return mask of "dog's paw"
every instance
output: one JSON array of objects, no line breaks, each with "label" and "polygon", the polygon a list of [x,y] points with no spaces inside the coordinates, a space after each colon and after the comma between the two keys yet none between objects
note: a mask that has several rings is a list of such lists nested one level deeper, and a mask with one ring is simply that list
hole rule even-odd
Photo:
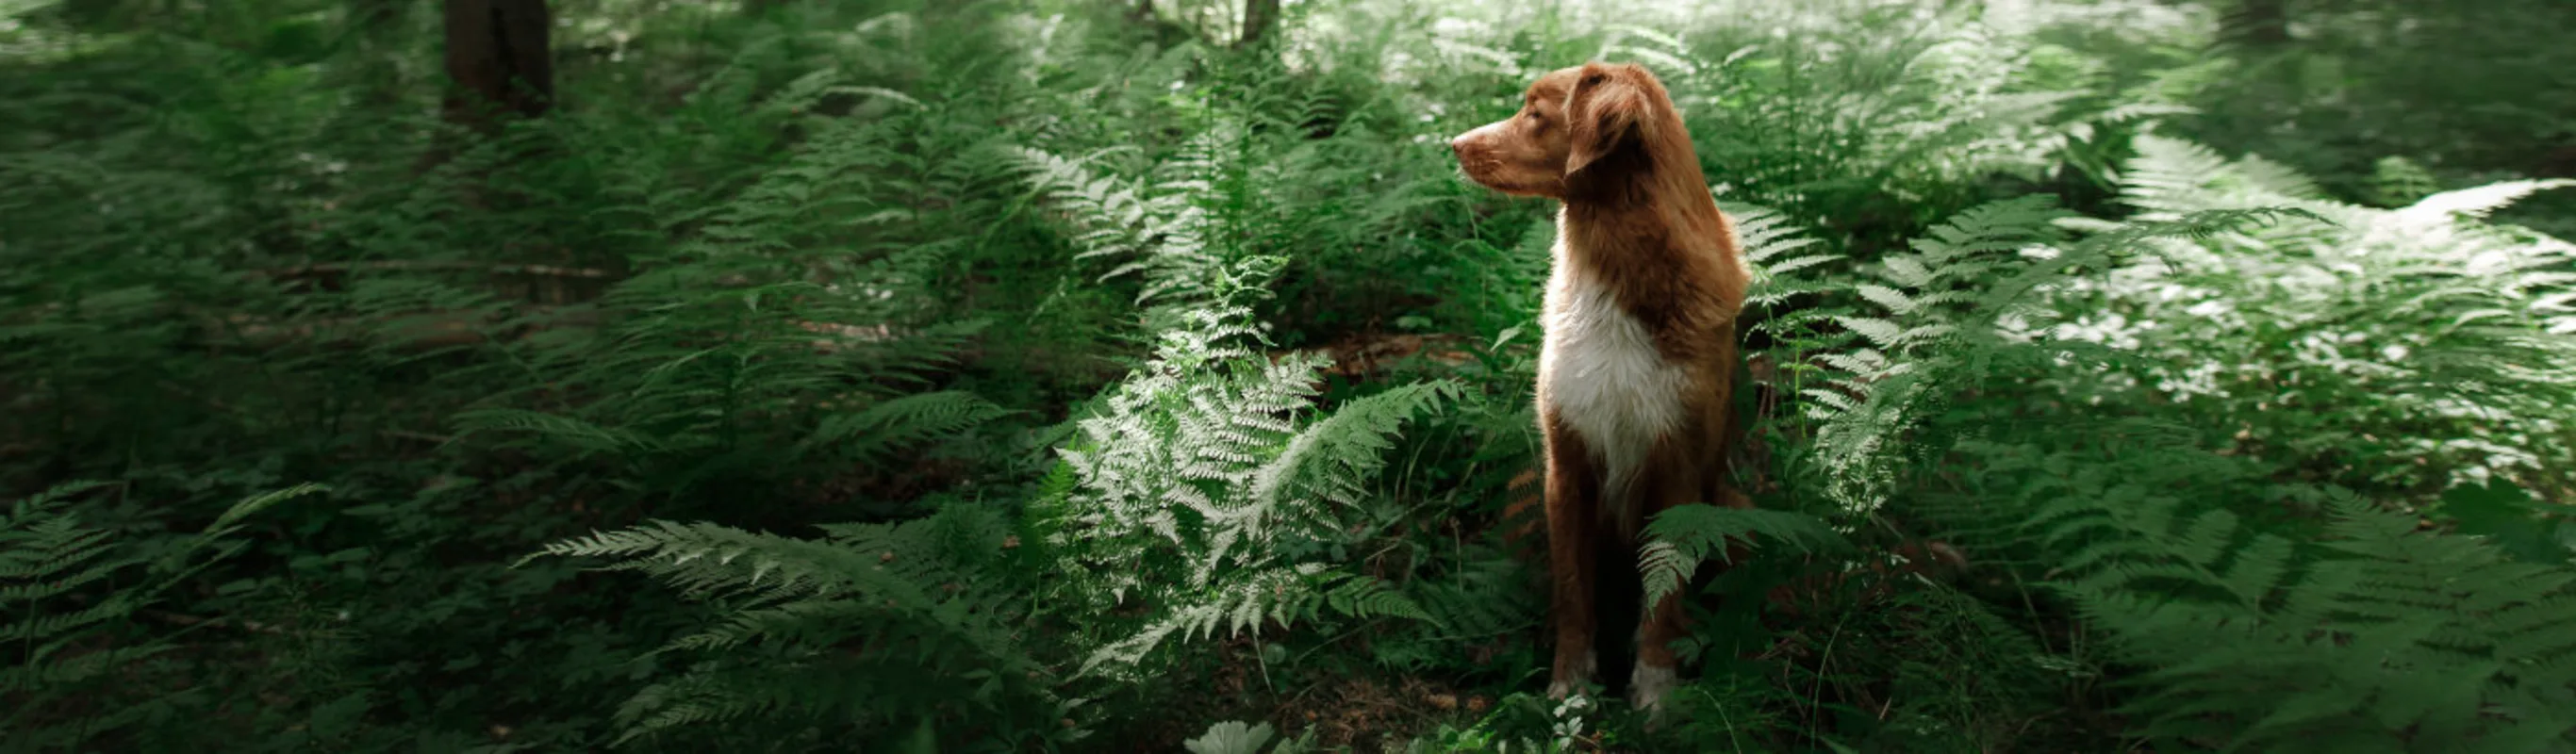
[{"label": "dog's paw", "polygon": [[1631,707],[1648,712],[1650,723],[1660,722],[1663,717],[1665,696],[1677,685],[1677,674],[1674,668],[1653,666],[1641,662],[1635,666],[1629,686]]},{"label": "dog's paw", "polygon": [[1572,673],[1562,672],[1557,673],[1548,687],[1548,695],[1550,699],[1561,700],[1574,693],[1581,687],[1592,682],[1597,672],[1597,654],[1592,650],[1586,650],[1577,666],[1571,669]]}]

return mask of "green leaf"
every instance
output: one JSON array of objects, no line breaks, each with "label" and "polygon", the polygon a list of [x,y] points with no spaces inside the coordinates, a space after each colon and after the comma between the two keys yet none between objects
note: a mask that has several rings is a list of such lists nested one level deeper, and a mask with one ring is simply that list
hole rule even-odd
[{"label": "green leaf", "polygon": [[1273,728],[1266,722],[1251,726],[1237,720],[1213,724],[1202,736],[1184,742],[1185,748],[1193,754],[1261,754],[1261,749],[1274,735]]}]

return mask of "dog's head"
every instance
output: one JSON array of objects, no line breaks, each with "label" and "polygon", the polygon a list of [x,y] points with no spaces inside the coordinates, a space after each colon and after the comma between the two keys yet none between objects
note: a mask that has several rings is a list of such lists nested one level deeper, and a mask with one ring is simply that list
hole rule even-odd
[{"label": "dog's head", "polygon": [[1642,157],[1662,140],[1679,137],[1679,119],[1662,85],[1649,71],[1638,65],[1593,62],[1544,74],[1526,90],[1523,107],[1510,118],[1469,131],[1450,141],[1466,175],[1480,184],[1511,194],[1567,199],[1570,186],[1579,186],[1593,173],[1608,172],[1625,157]]}]

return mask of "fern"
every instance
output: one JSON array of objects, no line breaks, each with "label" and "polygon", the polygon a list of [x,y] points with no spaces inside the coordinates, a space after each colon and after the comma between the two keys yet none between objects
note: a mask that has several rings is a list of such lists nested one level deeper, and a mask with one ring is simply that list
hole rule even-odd
[{"label": "fern", "polygon": [[[1417,654],[1422,662],[1458,663],[1455,642],[1489,640],[1513,635],[1538,625],[1545,612],[1543,594],[1527,589],[1521,565],[1503,553],[1490,550],[1471,550],[1446,578],[1425,578],[1405,586],[1405,591],[1428,617],[1410,636],[1421,644],[1418,649],[1401,650]],[[1407,663],[1389,659],[1405,641],[1401,636],[1389,636],[1374,643],[1382,661],[1399,667]]]},{"label": "fern", "polygon": [[[1326,612],[1353,618],[1433,618],[1403,591],[1373,576],[1334,568],[1281,543],[1319,543],[1346,536],[1342,509],[1358,505],[1391,434],[1410,418],[1456,397],[1448,382],[1408,386],[1348,402],[1324,417],[1306,422],[1320,358],[1295,354],[1270,363],[1250,358],[1242,309],[1187,313],[1192,327],[1166,332],[1156,361],[1104,397],[1100,414],[1077,422],[1079,436],[1041,499],[1031,503],[1050,566],[1060,570],[1044,594],[1068,603],[1094,637],[1120,623],[1104,616],[1123,601],[1145,600],[1157,610],[1124,638],[1093,645],[1078,671],[1139,663],[1167,639],[1312,619]],[[1023,598],[1013,577],[1028,567],[1005,558],[1005,521],[989,509],[953,503],[928,519],[897,524],[833,526],[821,542],[751,533],[713,524],[657,523],[551,544],[546,555],[608,558],[610,569],[641,571],[692,597],[726,603],[728,619],[665,648],[730,657],[639,694],[621,713],[630,738],[697,723],[808,720],[854,725],[865,735],[887,736],[913,712],[876,703],[857,715],[852,706],[896,688],[921,695],[922,677],[989,679],[916,699],[965,698],[1055,718],[1061,711],[1041,677],[1046,667],[1022,644]],[[889,409],[888,426],[936,421],[913,416],[974,416],[974,403],[934,392]],[[883,426],[825,425],[853,436],[883,437]],[[857,644],[856,658],[834,649]]]},{"label": "fern", "polygon": [[[1881,277],[1893,286],[1855,286],[1855,291],[1898,317],[1838,315],[1833,322],[1859,338],[1850,351],[1820,355],[1818,360],[1850,376],[1805,390],[1811,417],[1824,422],[1817,430],[1817,449],[1840,488],[1837,495],[1858,509],[1875,508],[1891,485],[1898,437],[1941,400],[1946,380],[1961,378],[1985,352],[1959,354],[1945,347],[1955,340],[1979,338],[1978,318],[1998,318],[1995,312],[1971,309],[1964,289],[1981,281],[1998,263],[1998,257],[2056,238],[2048,223],[2061,216],[2041,199],[2023,199],[1973,208],[1914,242],[1915,253],[1888,257]],[[1953,365],[1964,368],[1957,373],[1939,368]]]},{"label": "fern", "polygon": [[1104,280],[1134,274],[1145,279],[1137,303],[1161,303],[1162,298],[1179,307],[1202,303],[1215,290],[1229,260],[1210,247],[1215,234],[1208,208],[1195,201],[1208,190],[1204,170],[1212,137],[1203,136],[1187,151],[1157,171],[1164,174],[1150,185],[1091,174],[1084,162],[1068,160],[1035,149],[1019,148],[1016,153],[1031,172],[1031,184],[1048,197],[1072,228],[1078,259],[1112,258],[1117,265],[1102,276]]},{"label": "fern", "polygon": [[1349,402],[1328,415],[1304,422],[1321,358],[1293,354],[1270,362],[1250,359],[1239,340],[1252,332],[1239,323],[1246,312],[1233,309],[1194,313],[1195,328],[1166,333],[1154,361],[1104,396],[1095,414],[1077,421],[1077,439],[1061,451],[1071,484],[1035,504],[1063,579],[1052,593],[1079,609],[1108,613],[1123,604],[1142,603],[1153,611],[1133,632],[1093,653],[1083,663],[1084,673],[1128,667],[1147,659],[1169,637],[1189,638],[1307,620],[1326,607],[1344,616],[1428,617],[1414,601],[1368,576],[1344,572],[1311,557],[1350,539],[1351,516],[1366,483],[1381,467],[1385,438],[1408,419],[1457,396],[1453,383],[1435,382],[1401,387]]},{"label": "fern", "polygon": [[[193,573],[241,550],[242,544],[228,540],[243,519],[284,500],[323,489],[308,484],[254,496],[236,503],[204,530],[155,557],[129,552],[109,531],[86,527],[65,509],[74,498],[105,484],[73,481],[13,503],[0,521],[0,612],[10,616],[0,624],[0,645],[9,648],[12,662],[0,666],[0,697],[10,711],[0,717],[0,734],[23,750],[76,749],[98,745],[98,738],[170,711],[168,692],[127,695],[116,683],[144,664],[178,647],[162,636],[133,640],[129,623],[160,594]],[[105,712],[95,701],[117,699]],[[201,561],[195,556],[208,548],[215,554]]]},{"label": "fern", "polygon": [[1018,716],[1033,731],[1050,731],[1063,709],[1021,633],[1027,616],[1014,577],[1009,520],[993,509],[960,503],[927,517],[901,523],[827,525],[825,539],[811,540],[752,533],[713,524],[660,522],[549,544],[542,555],[605,559],[609,570],[642,572],[692,597],[725,605],[725,620],[670,642],[662,653],[711,653],[719,659],[641,692],[620,709],[626,740],[691,725],[758,719],[852,726],[862,738],[889,738],[922,715],[938,716],[945,701],[963,700]]},{"label": "fern", "polygon": [[[2193,144],[2142,137],[2122,195],[2144,212],[2106,234],[2262,203],[2300,211],[2260,228],[2190,235],[2160,242],[2158,258],[2124,266],[2099,287],[2059,297],[2062,304],[2106,310],[2092,338],[2134,339],[2143,359],[2125,374],[2143,388],[2171,396],[2216,422],[2233,415],[2251,443],[2330,463],[2393,454],[2422,463],[2375,463],[2351,484],[2447,484],[2552,468],[2575,456],[2552,419],[2576,406],[2576,374],[2560,367],[2574,354],[2562,333],[2576,331],[2563,267],[2576,251],[2563,240],[2479,220],[2490,211],[2535,192],[2570,185],[2563,181],[2514,181],[2427,196],[2407,207],[2385,211],[2316,198],[2304,179],[2258,159],[2228,161]],[[2258,410],[2302,400],[2311,410],[2345,418],[2328,427]],[[2220,334],[2250,331],[2261,337],[2221,339]],[[2153,330],[2125,323],[2159,322]]]},{"label": "fern", "polygon": [[1650,605],[1681,589],[1702,562],[1714,556],[1722,561],[1732,557],[1730,549],[1738,546],[1751,547],[1765,540],[1780,542],[1809,555],[1845,555],[1855,552],[1849,541],[1823,521],[1811,515],[1790,511],[1728,508],[1704,504],[1678,506],[1656,515],[1643,531],[1644,540],[1640,547],[1640,570],[1644,581],[1645,603]]},{"label": "fern", "polygon": [[[1852,292],[1877,312],[1836,318],[1853,336],[1852,349],[1819,358],[1851,377],[1808,394],[1836,496],[1850,507],[1873,508],[1910,480],[1935,482],[1909,514],[1928,518],[1960,540],[2046,564],[2044,579],[2140,670],[2126,685],[2145,732],[2167,743],[2286,750],[2530,750],[2562,742],[2576,721],[2554,712],[2572,689],[2559,668],[2567,637],[2539,626],[2567,619],[2564,566],[2510,562],[2485,543],[2418,529],[2414,516],[2369,507],[2347,492],[2291,498],[2327,516],[2322,543],[2275,514],[2264,462],[2191,449],[2215,432],[2175,423],[2204,413],[2155,409],[2136,379],[2219,359],[2200,350],[2222,340],[2203,327],[2188,338],[2102,316],[2093,301],[2124,301],[2160,321],[2208,316],[2219,298],[2270,300],[2266,311],[2220,309],[2234,326],[2277,332],[2377,332],[2411,350],[2533,348],[2550,314],[2507,302],[2558,281],[2506,262],[2508,247],[2554,259],[2555,241],[2463,219],[2549,184],[2513,184],[2426,199],[2410,210],[2373,211],[2320,199],[2301,177],[2263,162],[2221,160],[2191,145],[2148,138],[2127,178],[2127,198],[2144,212],[2120,223],[2080,220],[2033,198],[1970,210],[1934,229]],[[2301,376],[2303,401],[2408,401],[2417,375],[2450,374],[2456,382],[2437,387],[2460,400],[2560,413],[2555,370],[2505,371],[2481,364],[2559,361],[2423,358],[2366,365],[2349,359],[2297,368],[2354,375],[2340,380]],[[2420,317],[2435,311],[2464,316],[2472,306],[2506,327],[2480,332]],[[2540,431],[2526,430],[2504,445],[2557,452]],[[2051,421],[2031,422],[2028,387],[2040,386]],[[1662,584],[1691,560],[1658,551]],[[2282,357],[2259,352],[2237,363],[2282,364]],[[2214,414],[2233,425],[2256,407]],[[2394,397],[2358,387],[2363,382],[2395,386]],[[2463,274],[2485,253],[2486,275]]]},{"label": "fern", "polygon": [[1953,391],[2029,367],[2113,358],[2112,352],[2078,340],[2045,338],[2057,325],[2049,297],[2124,259],[2155,251],[2153,243],[2162,239],[2204,237],[2282,217],[2317,218],[2294,209],[2256,208],[2203,210],[2168,221],[2137,221],[2075,243],[2057,225],[2071,217],[2041,195],[1987,204],[1964,212],[1914,241],[1912,253],[1887,256],[1879,276],[1886,284],[1861,283],[1853,291],[1888,316],[1838,315],[1833,321],[1858,337],[1852,350],[1817,357],[1850,377],[1805,391],[1815,418],[1825,421],[1816,440],[1851,506],[1874,507],[1893,479],[1899,438],[1930,412],[1938,411]]},{"label": "fern", "polygon": [[[1619,53],[1657,62],[1700,145],[1700,153],[1730,194],[1772,206],[1802,220],[1824,223],[1864,244],[1890,241],[1983,199],[1971,186],[1979,178],[1998,175],[2039,178],[2058,166],[2060,156],[2124,118],[2112,102],[2090,94],[2108,77],[2098,72],[2064,71],[2033,36],[2023,12],[1960,7],[1937,12],[1893,13],[1868,3],[1789,7],[1737,2],[1696,33],[1676,39],[1630,32],[1620,37]],[[1856,45],[1849,31],[1855,27],[1884,30]]]},{"label": "fern", "polygon": [[880,232],[893,233],[920,215],[900,206],[906,172],[927,171],[901,148],[917,124],[898,121],[838,124],[820,130],[786,161],[759,173],[736,193],[693,211],[640,207],[677,240],[636,255],[637,273],[611,286],[596,305],[610,321],[596,337],[531,342],[507,376],[549,386],[487,398],[487,406],[455,414],[450,423],[467,435],[582,459],[619,459],[625,472],[684,488],[825,467],[881,466],[895,454],[964,434],[1007,413],[982,397],[955,391],[902,394],[927,372],[953,367],[956,353],[984,329],[981,320],[942,321],[919,314],[931,298],[928,272],[947,251],[935,243],[852,259],[853,225],[827,218],[861,215]]},{"label": "fern", "polygon": [[[2252,526],[2231,510],[2153,490],[2099,471],[2137,467],[2134,461],[2099,470],[2070,466],[2066,455],[2033,448],[1971,445],[1968,449],[2011,475],[2030,473],[2020,484],[2038,512],[2022,526],[2027,535],[2064,555],[2056,587],[2116,640],[2120,656],[2147,669],[2128,681],[2143,692],[2128,703],[2150,736],[2275,751],[2345,751],[2403,746],[2433,750],[2538,750],[2576,731],[2576,717],[2565,712],[2576,678],[2564,669],[2576,648],[2576,602],[2566,588],[2576,577],[2566,566],[2511,563],[2490,543],[2422,530],[2412,516],[2375,509],[2344,490],[2330,490],[2323,501],[2325,539],[2306,543]],[[2231,478],[2203,472],[2203,481]],[[2180,476],[2169,469],[2145,476]]]},{"label": "fern", "polygon": [[827,415],[798,446],[802,452],[839,455],[869,466],[891,462],[890,454],[908,446],[959,434],[1007,414],[1004,410],[979,396],[961,391],[939,391],[912,394],[879,402],[859,412]]}]

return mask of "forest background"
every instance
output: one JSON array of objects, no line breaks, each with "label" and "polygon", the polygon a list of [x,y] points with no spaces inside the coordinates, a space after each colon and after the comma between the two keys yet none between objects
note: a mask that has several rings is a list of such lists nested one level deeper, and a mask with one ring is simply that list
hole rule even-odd
[{"label": "forest background", "polygon": [[[2576,726],[2576,246],[2576,6],[2556,0],[1597,0],[847,0],[0,0],[0,597],[0,749],[42,751],[1918,751],[2569,751]],[[1670,87],[1758,274],[1746,327],[1744,483],[1760,510],[1681,509],[1654,522],[1639,579],[1691,593],[1695,626],[1671,724],[1651,729],[1617,700],[1548,701],[1528,500],[1535,314],[1554,209],[1461,181],[1444,139],[1509,113],[1536,72],[1593,59],[1643,62]],[[1730,536],[1756,545],[1749,560],[1709,578]]]}]

